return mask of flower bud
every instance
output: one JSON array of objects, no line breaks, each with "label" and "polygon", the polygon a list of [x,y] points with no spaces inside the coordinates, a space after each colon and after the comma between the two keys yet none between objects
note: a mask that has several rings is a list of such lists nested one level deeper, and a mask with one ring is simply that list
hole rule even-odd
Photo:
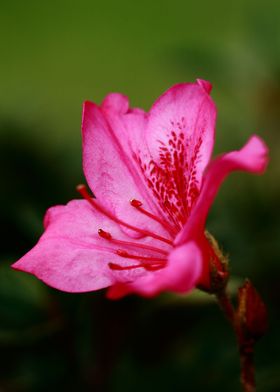
[{"label": "flower bud", "polygon": [[228,260],[226,256],[222,252],[219,246],[217,241],[215,239],[209,232],[205,232],[205,235],[209,243],[210,247],[208,248],[209,254],[209,286],[206,291],[210,293],[217,294],[225,289],[228,282],[229,275],[228,268]]},{"label": "flower bud", "polygon": [[251,339],[256,340],[263,336],[267,330],[268,324],[268,319],[266,307],[262,299],[251,282],[248,280],[246,280],[242,287],[239,288],[238,295],[238,305],[236,315],[238,324],[241,332],[245,340]]}]

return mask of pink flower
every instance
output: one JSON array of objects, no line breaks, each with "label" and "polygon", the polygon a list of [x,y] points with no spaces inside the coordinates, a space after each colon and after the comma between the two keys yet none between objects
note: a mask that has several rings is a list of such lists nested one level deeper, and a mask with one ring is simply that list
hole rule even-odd
[{"label": "pink flower", "polygon": [[242,149],[222,155],[209,164],[213,148],[216,113],[215,106],[210,96],[211,83],[197,79],[197,83],[177,84],[161,96],[147,113],[139,109],[130,109],[127,97],[120,94],[109,94],[100,107],[90,102],[84,103],[82,128],[83,138],[83,166],[88,183],[96,198],[92,198],[83,185],[78,188],[85,200],[74,200],[63,206],[54,206],[47,211],[44,221],[45,231],[36,246],[12,266],[16,269],[31,273],[52,287],[69,292],[85,292],[109,287],[108,297],[117,298],[132,292],[149,297],[165,290],[177,292],[188,292],[199,284],[209,286],[209,258],[219,260],[204,234],[208,211],[223,180],[233,169],[262,174],[267,164],[267,147],[259,137],[253,135]]}]

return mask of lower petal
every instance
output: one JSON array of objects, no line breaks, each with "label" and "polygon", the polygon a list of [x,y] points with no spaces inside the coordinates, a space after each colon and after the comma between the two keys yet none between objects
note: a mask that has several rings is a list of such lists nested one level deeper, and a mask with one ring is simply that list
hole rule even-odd
[{"label": "lower petal", "polygon": [[121,284],[119,283],[110,287],[107,293],[108,297],[112,299],[116,299],[128,294],[135,293],[145,297],[152,297],[163,291],[169,291],[179,293],[185,293],[191,291],[196,285],[202,270],[202,256],[199,248],[194,242],[190,242],[174,249],[170,254],[168,260],[168,265],[163,269],[153,272],[147,272],[145,276],[139,278],[132,283],[128,284]]},{"label": "lower petal", "polygon": [[[74,200],[64,206],[56,206],[49,209],[44,219],[45,232],[35,247],[12,266],[15,269],[33,274],[50,286],[68,292],[83,292],[96,290],[107,287],[118,282],[126,282],[135,280],[146,271],[142,269],[114,271],[109,267],[110,263],[124,265],[131,265],[131,260],[119,256],[117,251],[119,247],[133,254],[143,251],[143,246],[155,246],[153,238],[147,238],[138,245],[137,240],[127,245],[128,238],[116,223],[97,211],[85,200]],[[108,240],[98,234],[99,229],[104,229],[113,240]],[[161,244],[162,250],[171,247],[166,244]],[[150,256],[151,251],[145,250],[145,256]],[[118,239],[120,244],[113,242]]]},{"label": "lower petal", "polygon": [[[64,239],[54,238],[56,239],[42,239],[35,247],[12,266],[14,269],[30,273],[34,275],[48,285],[54,288],[67,292],[86,292],[101,289],[109,286],[115,282],[115,280],[107,267],[105,252],[94,249],[90,249]],[[111,254],[107,254],[109,259]]]}]

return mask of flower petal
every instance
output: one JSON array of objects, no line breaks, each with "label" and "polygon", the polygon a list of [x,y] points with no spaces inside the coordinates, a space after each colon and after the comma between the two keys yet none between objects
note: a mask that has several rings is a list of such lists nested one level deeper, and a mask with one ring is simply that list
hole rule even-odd
[{"label": "flower petal", "polygon": [[[119,94],[110,94],[103,103],[101,109],[89,101],[84,104],[82,128],[83,136],[83,161],[84,171],[89,185],[99,201],[119,218],[127,221],[135,226],[161,234],[166,233],[160,224],[144,216],[129,204],[131,199],[136,199],[142,202],[146,209],[157,214],[157,209],[147,193],[147,186],[142,175],[140,175],[140,168],[133,154],[133,139],[140,140],[144,128],[145,116],[141,110],[128,110],[128,104],[127,99]],[[129,230],[129,234],[136,237],[136,233]]]},{"label": "flower petal", "polygon": [[195,288],[197,282],[201,274],[202,264],[201,251],[195,242],[190,242],[174,249],[170,254],[168,260],[168,265],[160,270],[152,272],[148,272],[142,277],[140,277],[131,283],[123,284],[118,283],[109,288],[107,294],[109,298],[116,299],[128,294],[135,293],[145,297],[152,297],[163,291],[170,291],[180,293],[185,293]]},{"label": "flower petal", "polygon": [[266,168],[268,161],[268,148],[259,136],[252,136],[242,149],[225,154],[215,159],[209,166],[205,174],[200,195],[189,219],[185,226],[176,238],[175,243],[178,245],[196,238],[204,233],[204,228],[207,215],[221,184],[228,174],[233,171],[240,170],[258,174],[262,174]]},{"label": "flower petal", "polygon": [[200,190],[203,171],[208,163],[213,149],[216,114],[216,108],[209,94],[211,87],[209,82],[199,80],[195,83],[181,84],[176,85],[170,89],[157,100],[150,110],[145,137],[151,156],[150,161],[146,161],[145,174],[149,185],[168,219],[179,222],[181,226],[185,223]]},{"label": "flower petal", "polygon": [[[107,264],[112,263],[126,265],[129,261],[117,255],[116,251],[120,246],[100,237],[97,230],[101,228],[110,233],[112,237],[121,240],[128,240],[127,236],[120,230],[119,226],[91,207],[89,203],[83,200],[73,200],[65,206],[58,206],[50,208],[47,213],[44,222],[46,231],[34,248],[13,265],[14,269],[32,273],[49,285],[55,288],[68,292],[83,292],[95,290],[107,287],[119,281],[126,282],[133,280],[144,273],[143,269],[118,271],[112,271]],[[146,238],[146,245],[153,241]],[[122,247],[127,250],[126,246]]]}]

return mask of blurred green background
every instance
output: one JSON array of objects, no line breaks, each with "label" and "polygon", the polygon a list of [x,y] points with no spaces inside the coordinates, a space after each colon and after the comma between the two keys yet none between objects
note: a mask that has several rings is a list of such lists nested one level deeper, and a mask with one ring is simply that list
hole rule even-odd
[{"label": "blurred green background", "polygon": [[0,330],[0,391],[135,391],[239,391],[239,367],[234,338],[215,302],[197,294],[186,297],[163,295],[148,301],[133,296],[114,303],[106,300],[103,292],[78,295],[65,294],[49,288],[31,276],[9,270],[10,264],[34,245],[42,231],[42,218],[47,207],[76,198],[75,185],[82,182],[80,126],[82,102],[87,99],[100,102],[108,92],[117,91],[129,95],[132,105],[147,109],[160,94],[174,83],[193,80],[198,77],[208,79],[214,84],[213,96],[218,106],[216,153],[240,147],[252,133],[259,133],[271,148],[271,162],[267,172],[262,178],[236,173],[223,185],[209,217],[208,227],[231,257],[231,271],[234,278],[233,291],[243,277],[250,277],[267,303],[270,316],[270,330],[258,345],[256,355],[258,392],[280,391],[279,326],[279,216],[280,30],[280,2],[275,0],[195,1],[108,1],[103,3],[91,0],[45,2],[16,0],[12,2],[2,1],[0,8],[1,61],[0,66],[0,160],[1,179]]}]

